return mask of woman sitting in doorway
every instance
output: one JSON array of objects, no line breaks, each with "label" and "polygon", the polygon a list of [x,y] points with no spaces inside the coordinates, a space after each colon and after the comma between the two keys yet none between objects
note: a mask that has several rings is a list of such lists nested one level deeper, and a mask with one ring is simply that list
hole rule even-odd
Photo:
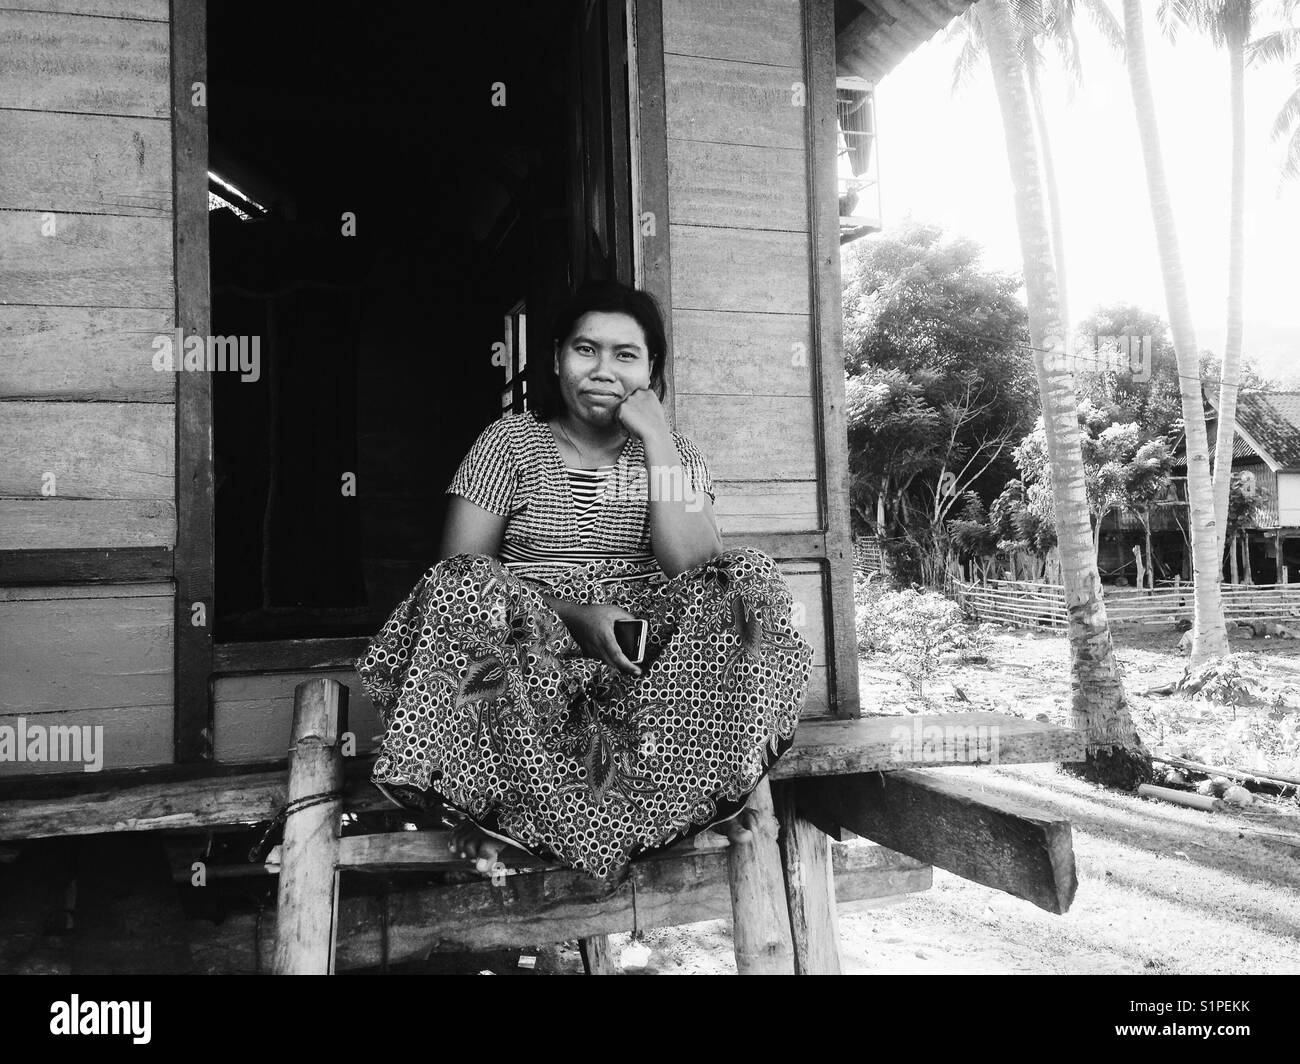
[{"label": "woman sitting in doorway", "polygon": [[[438,563],[425,573],[356,664],[386,730],[371,779],[401,807],[457,810],[464,817],[452,837],[452,849],[488,870],[506,843],[618,884],[639,856],[713,826],[746,841],[745,800],[791,743],[809,682],[813,649],[791,624],[791,594],[773,559],[752,548],[723,549],[712,507],[715,498],[705,457],[688,438],[670,429],[661,403],[667,351],[662,315],[653,296],[614,281],[584,286],[556,316],[547,400],[543,408],[504,416],[479,434],[447,489],[451,497]],[[614,638],[616,620],[648,621],[648,642],[641,666],[630,661]]]}]

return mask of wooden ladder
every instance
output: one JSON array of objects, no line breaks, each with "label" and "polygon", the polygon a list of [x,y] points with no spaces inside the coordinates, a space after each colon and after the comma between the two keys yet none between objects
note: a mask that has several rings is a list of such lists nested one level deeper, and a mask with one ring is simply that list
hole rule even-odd
[{"label": "wooden ladder", "polygon": [[[605,933],[579,936],[584,961],[592,975],[613,973],[606,935],[611,931],[631,930],[637,919],[636,886],[667,878],[699,895],[721,895],[720,863],[724,860],[738,974],[838,974],[841,969],[829,837],[795,812],[792,798],[774,810],[771,788],[765,778],[748,801],[757,818],[752,842],[734,847],[714,832],[704,832],[634,864],[632,877],[599,909],[609,925]],[[346,732],[347,687],[323,676],[300,683],[295,692],[283,845],[277,848],[279,871],[276,932],[272,969],[276,974],[333,974],[339,922],[339,873],[345,869],[464,868],[467,863],[448,854],[446,831],[408,831],[342,836],[344,764],[341,742]],[[530,870],[501,877],[502,882],[464,885],[460,890],[501,892],[488,912],[508,912],[510,896],[536,892],[538,876],[549,876],[562,893],[589,894],[597,881],[589,875],[542,863],[517,850],[501,855],[512,867]],[[646,914],[658,926],[711,918],[673,901],[673,889],[659,892],[668,902],[650,905]],[[562,924],[553,921],[530,932],[528,924],[503,927],[500,944],[553,941]],[[480,908],[463,916],[467,920],[493,920]]]}]

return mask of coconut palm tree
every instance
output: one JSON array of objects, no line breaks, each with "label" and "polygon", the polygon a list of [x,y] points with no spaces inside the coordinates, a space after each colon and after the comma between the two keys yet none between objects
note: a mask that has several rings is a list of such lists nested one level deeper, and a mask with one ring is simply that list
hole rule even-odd
[{"label": "coconut palm tree", "polygon": [[[1085,9],[1101,36],[1117,56],[1123,53],[1123,31],[1103,0],[1023,0],[1008,5],[1007,11],[1015,32],[1016,46],[1025,74],[1042,164],[1059,292],[1068,291],[1062,213],[1050,127],[1046,117],[1040,78],[1044,45],[1055,46],[1062,66],[1075,86],[1082,82],[1082,64],[1073,22],[1078,7]],[[976,7],[972,6],[950,24],[945,39],[948,43],[959,39],[963,43],[954,64],[952,90],[955,94],[964,88],[987,56],[981,20]],[[1062,300],[1062,329],[1069,336],[1068,304]]]},{"label": "coconut palm tree", "polygon": [[[1273,139],[1289,138],[1287,151],[1282,162],[1282,180],[1300,180],[1300,62],[1293,69],[1296,86],[1284,102],[1277,115],[1272,130]],[[1290,24],[1261,35],[1246,46],[1247,62],[1251,64],[1293,59],[1300,55],[1300,27]],[[1293,21],[1300,13],[1300,0],[1282,0],[1279,6],[1282,18]]]},{"label": "coconut palm tree", "polygon": [[1221,568],[1227,530],[1232,457],[1242,352],[1244,277],[1245,124],[1244,54],[1254,19],[1256,4],[1251,0],[1162,0],[1158,12],[1166,32],[1172,41],[1180,27],[1189,26],[1206,34],[1215,46],[1225,50],[1228,58],[1231,142],[1230,155],[1231,177],[1229,212],[1227,317],[1224,351],[1221,365],[1213,482],[1216,552]]},{"label": "coconut palm tree", "polygon": [[980,0],[976,6],[1002,116],[1025,275],[1030,337],[1043,411],[1071,653],[1073,725],[1087,735],[1087,761],[1081,771],[1090,778],[1126,788],[1150,777],[1150,760],[1133,727],[1115,657],[1093,549],[1074,382],[1066,350],[1064,302],[1057,275],[1028,88],[1008,0]]},{"label": "coconut palm tree", "polygon": [[1167,308],[1179,372],[1184,423],[1190,530],[1194,581],[1194,618],[1189,669],[1229,653],[1221,597],[1222,561],[1208,454],[1208,443],[1195,330],[1164,167],[1152,84],[1147,58],[1141,0],[1124,0],[1125,58],[1136,115],[1165,290]]}]

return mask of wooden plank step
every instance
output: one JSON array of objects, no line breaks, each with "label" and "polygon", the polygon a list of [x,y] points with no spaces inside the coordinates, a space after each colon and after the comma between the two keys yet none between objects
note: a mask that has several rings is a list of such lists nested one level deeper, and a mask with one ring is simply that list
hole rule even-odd
[{"label": "wooden plank step", "polygon": [[[800,726],[793,745],[770,773],[774,780],[895,770],[913,767],[1079,761],[1085,756],[1083,734],[1032,720],[990,713],[866,717],[854,720],[817,720]],[[271,820],[287,799],[287,771],[280,770],[152,781],[143,773],[119,781],[82,774],[69,784],[67,793],[38,798],[10,798],[0,801],[0,840],[114,832],[202,828],[258,823]],[[346,764],[344,810],[371,811],[394,808],[369,782],[370,760],[356,757]]]},{"label": "wooden plank step", "polygon": [[861,836],[972,881],[1011,894],[1057,915],[1068,911],[1077,887],[1070,822],[1053,812],[984,792],[978,783],[939,773],[902,770],[888,773],[799,780],[795,802],[804,817],[831,833],[840,825]]}]

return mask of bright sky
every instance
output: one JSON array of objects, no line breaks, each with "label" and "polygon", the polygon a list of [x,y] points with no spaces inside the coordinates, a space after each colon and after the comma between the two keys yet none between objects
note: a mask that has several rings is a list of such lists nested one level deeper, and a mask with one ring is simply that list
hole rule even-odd
[{"label": "bright sky", "polygon": [[[1021,262],[1000,114],[986,58],[975,78],[955,97],[950,90],[958,43],[944,44],[942,33],[920,48],[876,87],[882,214],[886,228],[910,214],[968,235],[985,246],[989,267],[1020,270]],[[1049,119],[1063,204],[1071,318],[1077,321],[1103,302],[1130,301],[1167,316],[1139,144],[1125,69],[1081,15],[1080,41],[1084,82],[1071,99],[1065,79],[1053,57],[1046,81]],[[1200,38],[1184,32],[1172,46],[1157,28],[1153,5],[1147,35],[1166,165],[1200,347],[1221,354],[1224,332],[1230,137],[1226,57]],[[1283,144],[1268,135],[1274,117],[1294,84],[1288,63],[1246,69],[1247,126],[1246,277],[1244,349],[1271,376],[1300,374],[1300,182],[1278,187]]]}]

